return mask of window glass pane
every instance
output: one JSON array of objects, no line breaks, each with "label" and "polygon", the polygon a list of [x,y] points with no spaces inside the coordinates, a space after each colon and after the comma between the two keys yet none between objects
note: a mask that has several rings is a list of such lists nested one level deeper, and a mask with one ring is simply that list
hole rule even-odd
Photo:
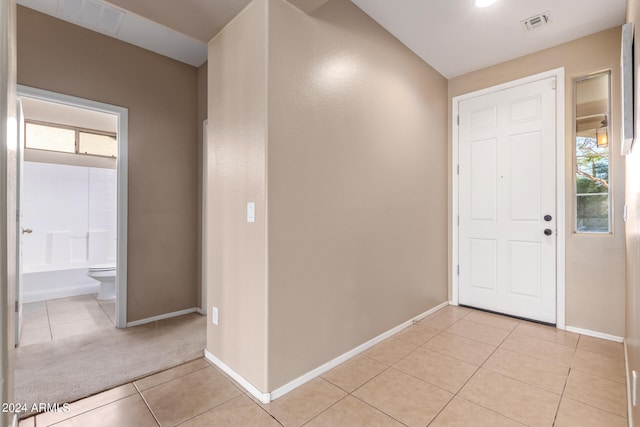
[{"label": "window glass pane", "polygon": [[575,86],[576,118],[575,129],[576,133],[575,144],[575,204],[576,232],[610,232],[610,180],[609,168],[610,74],[606,72],[577,81]]},{"label": "window glass pane", "polygon": [[116,136],[97,134],[80,131],[79,134],[79,153],[105,156],[116,157],[117,151]]},{"label": "window glass pane", "polygon": [[586,194],[577,196],[577,231],[582,232],[605,232],[609,231],[609,209],[608,194],[598,195]]},{"label": "window glass pane", "polygon": [[25,147],[28,148],[48,150],[71,153],[75,153],[75,131],[72,129],[61,128],[32,123],[26,123],[25,138]]}]

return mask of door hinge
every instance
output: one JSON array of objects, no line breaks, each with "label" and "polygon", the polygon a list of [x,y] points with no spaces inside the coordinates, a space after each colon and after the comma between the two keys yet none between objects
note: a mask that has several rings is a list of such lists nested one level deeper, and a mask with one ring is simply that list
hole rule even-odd
[{"label": "door hinge", "polygon": [[460,273],[460,268],[458,264],[457,266],[457,275],[461,274]]},{"label": "door hinge", "polygon": [[457,219],[457,226],[461,225],[460,224],[460,218],[458,214]]},{"label": "door hinge", "polygon": [[551,85],[552,83],[552,89],[555,90],[556,90],[556,80],[554,80],[556,79],[552,80]]},{"label": "door hinge", "polygon": [[18,313],[19,311],[19,301],[16,300],[15,303],[15,312]]},{"label": "door hinge", "polygon": [[460,125],[460,117],[458,114],[457,119],[457,125]]},{"label": "door hinge", "polygon": [[456,170],[457,175],[459,175],[460,169],[459,163],[457,166],[457,172]]}]

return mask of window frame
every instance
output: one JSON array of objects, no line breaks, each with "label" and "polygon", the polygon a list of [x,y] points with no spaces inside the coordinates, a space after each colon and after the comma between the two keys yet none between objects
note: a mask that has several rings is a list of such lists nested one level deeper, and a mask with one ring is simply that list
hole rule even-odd
[{"label": "window frame", "polygon": [[[117,158],[117,133],[86,128],[43,121],[28,119],[24,119],[24,149],[68,154],[73,155],[89,156],[105,158]],[[73,130],[74,132],[74,144],[75,148],[73,153],[65,151],[53,150],[31,147],[28,146],[28,135],[26,130],[28,124],[32,124],[36,125],[62,129]],[[80,133],[87,133],[112,137],[115,139],[116,155],[108,155],[96,154],[84,152],[80,152]]]},{"label": "window frame", "polygon": [[[612,80],[613,70],[609,68],[585,75],[586,76],[576,77],[573,81],[573,115],[572,148],[572,168],[573,232],[574,234],[589,235],[613,235],[614,230],[613,211],[614,202],[613,197],[614,193],[613,189],[614,183],[613,177],[612,146],[613,140],[612,136],[613,120],[612,100],[613,92]],[[608,83],[607,112],[605,113],[609,122],[607,132],[608,143],[606,156],[607,160],[607,164],[608,184],[607,193],[578,193],[578,187],[577,173],[578,169],[577,134],[578,109],[577,96],[577,91],[578,83],[591,79],[599,77],[600,76],[608,76]],[[608,210],[608,220],[607,231],[588,231],[578,229],[578,198],[586,196],[601,196],[607,194]]]}]

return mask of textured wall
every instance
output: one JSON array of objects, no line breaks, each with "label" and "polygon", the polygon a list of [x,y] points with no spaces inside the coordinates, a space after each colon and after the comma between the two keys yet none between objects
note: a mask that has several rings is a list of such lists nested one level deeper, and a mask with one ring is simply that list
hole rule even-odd
[{"label": "textured wall", "polygon": [[[262,391],[271,391],[446,300],[446,120],[446,80],[347,0],[329,1],[309,16],[283,0],[256,0],[209,44],[209,184],[208,199],[209,304],[220,308],[220,325],[208,327],[208,349]],[[246,223],[246,202],[256,202],[256,223]]]},{"label": "textured wall", "polygon": [[308,16],[282,0],[270,0],[268,189],[269,211],[269,386],[274,389],[446,300],[446,175],[446,80],[349,1],[330,0]]},{"label": "textured wall", "polygon": [[[267,341],[266,332],[268,291],[266,277],[267,260],[266,245],[267,232],[266,221],[266,159],[267,95],[266,76],[267,52],[265,40],[267,28],[267,0],[256,0],[246,8],[220,33],[209,43],[208,78],[208,166],[205,172],[207,179],[207,253],[208,311],[214,304],[219,310],[219,324],[215,326],[208,322],[207,349],[219,359],[240,374],[261,391],[267,391]],[[256,223],[248,223],[246,212],[247,201],[256,203]]]}]

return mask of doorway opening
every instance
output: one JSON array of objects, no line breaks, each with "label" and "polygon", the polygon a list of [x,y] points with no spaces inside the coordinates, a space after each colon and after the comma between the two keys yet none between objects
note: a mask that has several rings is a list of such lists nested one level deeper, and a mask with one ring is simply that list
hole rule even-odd
[{"label": "doorway opening", "polygon": [[25,345],[52,340],[112,327],[126,328],[127,132],[127,108],[106,104],[18,85],[20,113],[20,149],[18,155],[18,231],[16,302],[16,343]]}]

